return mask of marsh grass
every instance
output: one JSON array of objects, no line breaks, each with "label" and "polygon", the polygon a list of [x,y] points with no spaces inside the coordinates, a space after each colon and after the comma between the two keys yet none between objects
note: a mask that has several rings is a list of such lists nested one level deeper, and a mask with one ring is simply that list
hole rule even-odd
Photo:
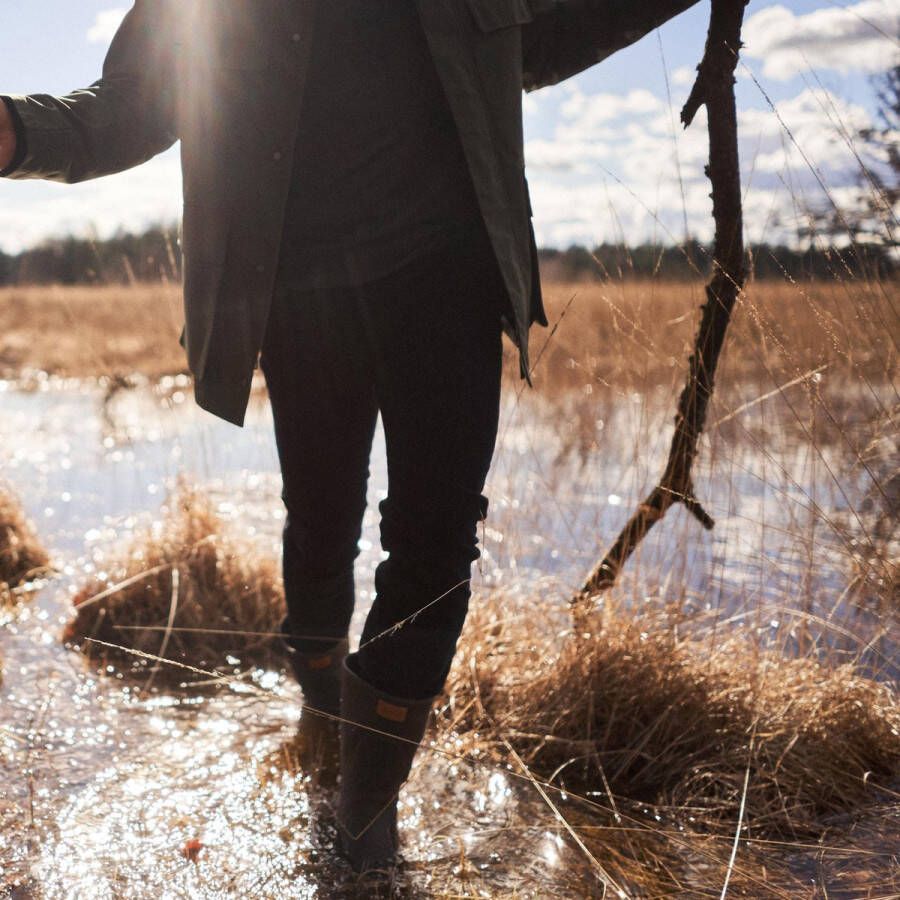
[{"label": "marsh grass", "polygon": [[[693,342],[700,304],[704,301],[703,284],[634,279],[630,280],[545,284],[545,300],[551,327],[557,325],[550,341],[547,330],[532,330],[532,353],[537,391],[554,396],[567,390],[583,391],[586,384],[620,393],[683,382]],[[900,282],[814,282],[801,283],[763,281],[749,283],[736,306],[717,380],[725,384],[777,384],[820,368],[842,379],[855,378],[865,383],[896,377],[900,339]]]},{"label": "marsh grass", "polygon": [[[680,633],[665,607],[635,612],[608,607],[594,613],[581,633],[564,627],[558,603],[535,604],[527,616],[511,614],[499,597],[473,613],[447,693],[447,727],[476,734],[499,750],[501,736],[507,738],[530,770],[559,787],[580,794],[606,792],[659,806],[688,809],[696,820],[717,824],[735,820],[741,800],[754,833],[774,837],[814,835],[825,817],[852,809],[877,795],[877,788],[900,776],[900,699],[890,686],[864,677],[849,664],[831,668],[810,658],[788,659],[751,644],[744,636]],[[743,782],[749,767],[749,786],[744,797]]]},{"label": "marsh grass", "polygon": [[32,523],[28,520],[20,503],[13,493],[0,485],[0,604],[9,604],[15,601],[18,588],[46,573],[50,563],[49,556],[41,543]]},{"label": "marsh grass", "polygon": [[0,377],[17,380],[31,372],[42,372],[65,377],[128,376],[138,371],[149,380],[185,371],[184,353],[178,342],[183,315],[180,286],[161,284],[137,284],[130,286],[61,286],[0,288]]},{"label": "marsh grass", "polygon": [[[867,678],[851,664],[831,666],[810,658],[788,659],[727,632],[677,626],[684,618],[678,610],[660,605],[634,610],[616,606],[613,599],[573,630],[561,597],[536,598],[525,611],[498,593],[475,605],[438,713],[440,733],[464,752],[540,782],[606,872],[632,896],[706,896],[696,885],[707,884],[713,897],[728,872],[735,896],[811,896],[784,852],[788,847],[825,846],[833,830],[843,851],[827,864],[841,863],[851,877],[850,856],[857,854],[857,886],[886,890],[892,867],[889,853],[880,855],[855,844],[852,830],[834,828],[838,823],[890,802],[900,774],[900,698],[893,686]],[[730,867],[731,844],[738,828],[741,836],[739,866]]]},{"label": "marsh grass", "polygon": [[[155,667],[156,656],[200,668],[233,671],[236,665],[271,662],[276,653],[276,638],[283,614],[283,597],[277,560],[260,552],[259,546],[232,536],[209,499],[182,484],[169,500],[158,521],[121,550],[104,578],[95,578],[83,585],[73,599],[74,617],[66,626],[64,640],[76,645],[91,658],[136,673]],[[185,681],[185,671],[175,666],[160,666],[157,673],[171,681]]]},{"label": "marsh grass", "polygon": [[[778,448],[807,448],[812,464],[837,486],[863,476],[867,494],[858,507],[845,501],[837,514],[816,509],[815,518],[844,543],[848,569],[874,600],[899,609],[896,560],[900,549],[900,394],[897,383],[900,337],[900,281],[836,280],[832,282],[750,282],[737,305],[717,374],[701,455],[704,466],[727,468],[739,448],[754,447],[761,457],[774,461]],[[634,280],[545,285],[545,295],[552,331],[532,333],[535,393],[542,402],[528,408],[552,422],[560,441],[551,469],[574,457],[584,464],[603,449],[602,427],[622,408],[637,401],[647,417],[646,428],[671,427],[678,395],[684,383],[703,296],[701,284]]]},{"label": "marsh grass", "polygon": [[[546,282],[543,290],[552,331],[532,329],[532,353],[537,391],[545,394],[592,384],[621,392],[682,379],[703,295],[703,283],[634,278],[609,280],[599,278],[574,283]],[[185,371],[184,353],[177,340],[182,322],[182,296],[178,284],[136,284],[127,286],[0,288],[0,377],[16,378],[28,370],[73,377],[126,376],[139,371],[148,380]],[[735,313],[721,374],[725,380],[769,380],[773,375],[791,376],[826,365],[838,372],[869,378],[895,374],[900,333],[900,287],[896,281],[750,282]],[[519,386],[518,367],[511,346],[507,345],[505,375],[510,384]]]},{"label": "marsh grass", "polygon": [[[452,746],[455,754],[516,776],[519,789],[530,793],[538,781],[582,842],[585,865],[599,864],[633,896],[717,896],[727,878],[732,896],[818,897],[815,878],[852,896],[882,896],[899,889],[895,854],[879,830],[898,836],[896,792],[900,777],[900,701],[891,682],[810,644],[784,653],[709,615],[689,619],[678,599],[635,603],[622,586],[576,630],[562,592],[532,585],[526,609],[501,591],[473,607],[437,719],[436,746]],[[809,518],[787,511],[784,541],[812,551],[823,524],[839,537],[852,579],[848,602],[879,602],[887,631],[895,620],[898,487],[897,285],[835,282],[802,284],[751,283],[740,301],[720,370],[703,460],[737,476],[740,447],[805,446],[835,481],[864,470],[867,490],[861,505],[836,512],[809,504]],[[182,489],[154,526],[121,550],[105,576],[81,585],[66,636],[96,662],[146,675],[158,657],[227,673],[271,658],[283,604],[276,560],[234,537],[204,495]],[[547,286],[547,306],[555,330],[533,334],[536,392],[525,395],[529,415],[542,409],[560,443],[556,458],[545,460],[549,482],[570,477],[570,455],[589,462],[600,450],[598,421],[611,419],[623,402],[640,401],[642,435],[669,419],[684,376],[702,294],[701,285],[628,280]],[[176,302],[175,288],[139,288],[53,292],[34,293],[35,320],[21,327],[35,342],[6,343],[0,358],[60,374],[172,373],[183,365],[173,326],[157,307]],[[460,886],[455,896],[471,896],[479,876],[460,851],[460,862],[426,864],[435,884]],[[507,393],[521,391],[513,352],[507,347]],[[186,680],[183,669],[160,665],[157,676],[171,683]],[[79,341],[57,341],[59,328],[77,320]],[[548,807],[546,821],[566,843],[571,838]],[[802,855],[824,867],[812,878],[796,861]],[[773,414],[754,418],[743,411],[772,404]],[[736,866],[730,860],[735,833],[741,837]],[[683,539],[673,535],[672,555],[685,550]],[[784,491],[774,491],[769,502],[784,503]]]}]

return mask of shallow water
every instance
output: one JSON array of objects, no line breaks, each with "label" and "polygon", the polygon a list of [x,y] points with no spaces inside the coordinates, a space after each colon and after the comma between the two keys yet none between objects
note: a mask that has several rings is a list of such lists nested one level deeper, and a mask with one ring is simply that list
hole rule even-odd
[{"label": "shallow water", "polygon": [[[160,390],[122,391],[105,404],[97,384],[43,382],[27,393],[10,384],[0,387],[0,472],[20,495],[61,572],[5,620],[1,631],[3,730],[0,740],[0,888],[17,897],[329,897],[353,893],[345,873],[332,859],[328,825],[307,785],[279,761],[300,709],[298,690],[280,674],[262,671],[217,693],[141,694],[116,671],[98,673],[58,642],[72,594],[88,573],[101,572],[116,544],[150,521],[176,479],[183,475],[213,495],[230,526],[277,552],[281,515],[277,466],[268,408],[258,396],[242,431],[195,409],[186,385],[173,380]],[[718,524],[708,533],[678,509],[657,527],[629,568],[621,593],[640,616],[640,604],[676,595],[691,621],[745,629],[763,644],[865,664],[876,677],[896,678],[898,629],[891,613],[853,600],[851,556],[877,524],[878,510],[871,500],[871,474],[835,444],[812,449],[779,427],[787,412],[774,401],[753,408],[706,438],[696,487]],[[512,607],[524,613],[536,590],[564,604],[662,467],[670,436],[670,395],[617,398],[550,408],[534,396],[510,394],[505,405],[496,459],[487,490],[491,500],[475,594],[502,586]],[[543,799],[507,769],[453,760],[458,748],[443,746],[421,755],[401,808],[409,863],[402,889],[409,896],[601,897],[603,888],[585,853],[574,845]],[[379,436],[374,449],[370,498],[357,570],[360,605],[353,627],[358,635],[380,554],[374,505],[386,492],[385,448]]]}]

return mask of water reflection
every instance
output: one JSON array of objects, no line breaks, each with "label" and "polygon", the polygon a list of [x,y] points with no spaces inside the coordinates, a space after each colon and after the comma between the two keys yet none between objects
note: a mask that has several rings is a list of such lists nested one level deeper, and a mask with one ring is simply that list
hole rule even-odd
[{"label": "water reflection", "polygon": [[[268,411],[262,402],[253,404],[246,429],[239,432],[183,402],[185,385],[172,382],[162,391],[118,391],[102,406],[103,389],[88,385],[39,383],[34,393],[6,390],[0,431],[4,476],[14,484],[51,549],[61,575],[29,603],[7,613],[0,639],[4,720],[0,740],[0,887],[18,885],[19,896],[63,898],[351,897],[360,890],[334,856],[329,803],[291,763],[289,748],[299,711],[297,690],[276,673],[260,671],[218,690],[147,693],[112,667],[99,673],[58,644],[71,596],[86,575],[103,572],[115,544],[146,525],[182,472],[201,484],[236,531],[264,540],[275,554],[281,522],[277,465]],[[696,482],[717,519],[717,529],[706,535],[678,510],[649,539],[625,585],[637,609],[677,583],[685,622],[711,617],[791,653],[811,651],[864,658],[885,678],[898,657],[883,616],[849,602],[848,541],[844,540],[868,487],[863,470],[845,471],[836,450],[815,458],[798,442],[723,445],[715,435]],[[509,402],[489,491],[493,501],[478,578],[482,588],[503,584],[511,606],[573,589],[658,471],[668,446],[666,399],[658,401],[660,429],[647,429],[648,410],[610,409],[594,433],[598,448],[582,456],[565,451],[566,436],[558,418]],[[589,858],[566,837],[548,804],[495,763],[454,760],[467,749],[461,741],[422,755],[400,809],[410,860],[397,891],[407,896],[591,897],[604,891]],[[374,505],[386,492],[384,449],[377,442],[358,571],[361,603],[353,625],[358,634],[380,552]],[[561,796],[554,801],[575,816],[578,804]]]}]

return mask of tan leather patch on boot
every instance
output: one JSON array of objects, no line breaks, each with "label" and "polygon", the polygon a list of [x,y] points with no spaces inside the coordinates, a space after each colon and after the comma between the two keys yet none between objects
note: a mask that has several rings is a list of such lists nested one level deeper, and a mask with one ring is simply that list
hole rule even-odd
[{"label": "tan leather patch on boot", "polygon": [[382,718],[397,723],[402,723],[406,721],[408,713],[408,707],[398,705],[390,703],[380,698],[376,705],[376,713]]},{"label": "tan leather patch on boot", "polygon": [[309,659],[306,666],[311,670],[320,670],[328,668],[332,665],[333,655],[327,655]]}]

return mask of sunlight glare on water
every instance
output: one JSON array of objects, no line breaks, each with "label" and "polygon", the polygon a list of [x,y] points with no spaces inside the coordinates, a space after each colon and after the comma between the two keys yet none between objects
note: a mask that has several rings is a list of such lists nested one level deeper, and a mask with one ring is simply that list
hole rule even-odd
[{"label": "sunlight glare on water", "polygon": [[[281,673],[258,670],[218,691],[143,692],[114,667],[97,672],[58,642],[72,596],[86,575],[107,572],[117,544],[152,522],[168,491],[182,473],[212,496],[228,524],[276,554],[282,518],[279,477],[268,411],[255,402],[246,429],[241,432],[176,399],[178,393],[126,392],[103,408],[98,390],[82,384],[58,385],[28,393],[6,389],[0,430],[4,471],[51,550],[59,575],[17,610],[2,612],[4,730],[0,734],[0,857],[3,883],[24,885],[25,896],[56,898],[214,898],[339,896],[348,874],[333,862],[333,818],[324,799],[284,762],[299,710],[299,692]],[[846,515],[847,502],[796,444],[760,452],[734,448],[725,463],[705,462],[697,486],[713,504],[718,528],[708,535],[676,510],[669,524],[648,539],[634,583],[636,603],[657,596],[666,577],[684,578],[684,604],[752,629],[761,643],[800,644],[790,612],[766,613],[766,603],[801,582],[807,592],[796,604],[844,624],[868,641],[869,653],[891,658],[893,644],[858,610],[817,606],[822,598],[840,596],[848,578],[845,549],[820,531],[811,544],[787,533],[813,501],[836,518]],[[646,459],[633,456],[635,422],[628,411],[604,416],[600,449],[582,460],[561,450],[559,421],[507,406],[488,490],[492,506],[476,583],[478,591],[502,584],[510,606],[527,607],[538,584],[567,597],[646,488],[667,448],[665,427],[646,444]],[[602,887],[583,854],[573,846],[542,799],[488,759],[473,765],[454,759],[465,747],[460,740],[435,753],[422,752],[400,807],[412,889],[485,896],[505,892],[523,897],[602,896]],[[370,600],[372,573],[381,557],[374,501],[384,495],[387,477],[381,437],[374,448],[370,497],[357,569],[360,598]],[[843,638],[830,632],[821,637],[840,651]],[[354,616],[354,634],[360,633],[365,602]],[[665,541],[678,536],[677,554]]]}]

